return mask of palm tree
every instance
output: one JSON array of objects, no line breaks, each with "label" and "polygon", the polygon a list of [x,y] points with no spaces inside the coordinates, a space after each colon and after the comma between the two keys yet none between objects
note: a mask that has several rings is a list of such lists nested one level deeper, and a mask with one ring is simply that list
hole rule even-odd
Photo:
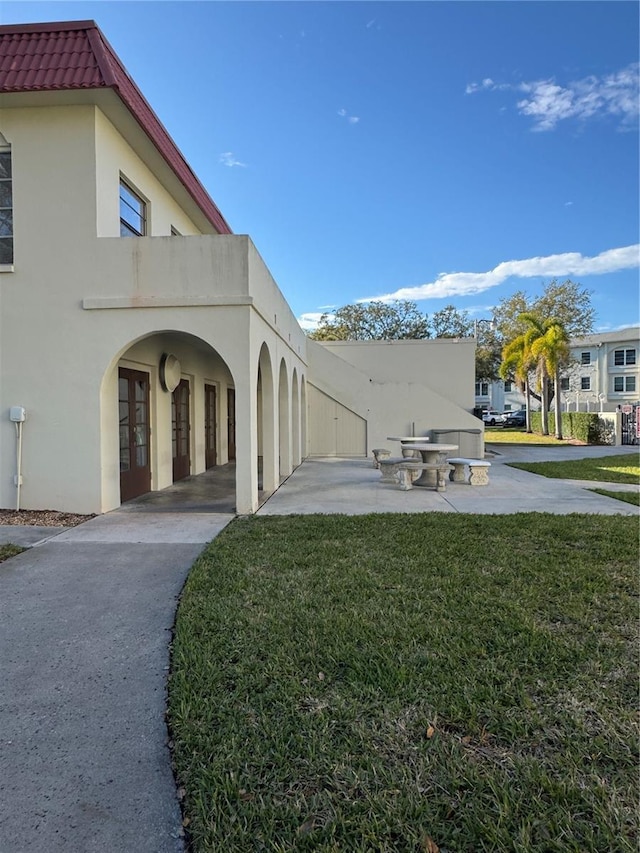
[{"label": "palm tree", "polygon": [[525,395],[526,405],[526,432],[531,433],[531,402],[529,378],[529,373],[535,365],[528,341],[526,333],[523,333],[504,346],[502,353],[502,361],[498,372],[503,380],[513,377],[520,391]]},{"label": "palm tree", "polygon": [[569,358],[569,338],[563,323],[553,318],[542,320],[536,314],[527,313],[520,315],[520,319],[528,324],[529,328],[524,334],[527,341],[528,350],[535,366],[542,397],[542,433],[548,435],[548,405],[550,380],[554,384],[555,434],[557,439],[562,439],[562,423],[560,389],[560,367]]}]

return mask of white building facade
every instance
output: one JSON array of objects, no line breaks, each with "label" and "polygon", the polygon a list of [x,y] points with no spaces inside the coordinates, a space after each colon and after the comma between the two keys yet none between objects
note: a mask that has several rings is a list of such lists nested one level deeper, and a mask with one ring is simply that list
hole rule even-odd
[{"label": "white building facade", "polygon": [[[567,411],[613,412],[622,406],[640,403],[640,327],[635,326],[610,332],[592,334],[570,340],[571,362],[561,375],[562,410]],[[514,411],[525,407],[525,399],[514,382],[497,381],[492,383],[476,382],[475,399],[478,408],[502,411]],[[533,409],[539,409],[539,404],[533,400]]]}]

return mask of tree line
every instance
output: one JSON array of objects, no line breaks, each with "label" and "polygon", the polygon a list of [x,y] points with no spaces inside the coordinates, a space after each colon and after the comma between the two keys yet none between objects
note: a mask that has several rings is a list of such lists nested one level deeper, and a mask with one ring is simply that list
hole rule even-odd
[{"label": "tree line", "polygon": [[531,400],[540,402],[543,434],[548,434],[548,412],[554,402],[556,436],[562,439],[562,421],[560,411],[560,374],[570,361],[569,340],[592,332],[595,316],[590,291],[570,279],[560,283],[555,279],[544,286],[542,293],[533,299],[523,289],[503,299],[494,307],[492,320],[474,321],[466,310],[459,310],[452,303],[430,315],[420,312],[415,302],[397,300],[388,304],[378,301],[345,305],[333,312],[323,314],[316,329],[308,334],[310,338],[320,341],[361,340],[392,340],[475,337],[477,342],[475,365],[476,381],[490,382],[500,378],[513,381],[524,395],[526,402],[527,431],[531,431]]}]

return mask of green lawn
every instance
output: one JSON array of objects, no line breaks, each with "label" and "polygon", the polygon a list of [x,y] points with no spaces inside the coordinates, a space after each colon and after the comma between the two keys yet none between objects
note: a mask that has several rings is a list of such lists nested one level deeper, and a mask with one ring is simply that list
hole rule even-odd
[{"label": "green lawn", "polygon": [[507,463],[514,467],[552,478],[587,480],[628,484],[640,484],[640,456],[636,452],[627,454],[562,461],[538,462],[521,462]]},{"label": "green lawn", "polygon": [[627,492],[607,490],[599,488],[595,488],[590,490],[601,495],[613,498],[625,502],[640,506],[640,492]]},{"label": "green lawn", "polygon": [[0,563],[22,552],[24,549],[18,546],[7,544],[4,545],[0,544]]},{"label": "green lawn", "polygon": [[632,517],[530,514],[469,516],[436,513],[420,515],[250,517],[236,520],[207,548],[190,573],[180,604],[174,638],[169,693],[169,722],[192,852],[305,851],[329,853],[449,851],[535,853],[637,851],[638,751],[637,706],[637,520]]},{"label": "green lawn", "polygon": [[516,428],[508,429],[497,426],[493,428],[489,427],[485,427],[485,442],[493,444],[517,444],[567,446],[568,440],[558,440],[552,435],[545,436],[537,433],[527,433],[524,428]]}]

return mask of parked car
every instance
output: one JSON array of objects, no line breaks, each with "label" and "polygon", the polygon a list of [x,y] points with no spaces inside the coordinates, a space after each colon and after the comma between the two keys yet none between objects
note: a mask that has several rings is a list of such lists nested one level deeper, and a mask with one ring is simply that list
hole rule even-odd
[{"label": "parked car", "polygon": [[504,418],[503,427],[524,427],[526,424],[526,414],[525,410],[518,410],[504,413]]},{"label": "parked car", "polygon": [[492,410],[487,411],[483,412],[482,419],[484,423],[491,426],[495,426],[497,424],[503,424],[504,420],[502,413]]}]

